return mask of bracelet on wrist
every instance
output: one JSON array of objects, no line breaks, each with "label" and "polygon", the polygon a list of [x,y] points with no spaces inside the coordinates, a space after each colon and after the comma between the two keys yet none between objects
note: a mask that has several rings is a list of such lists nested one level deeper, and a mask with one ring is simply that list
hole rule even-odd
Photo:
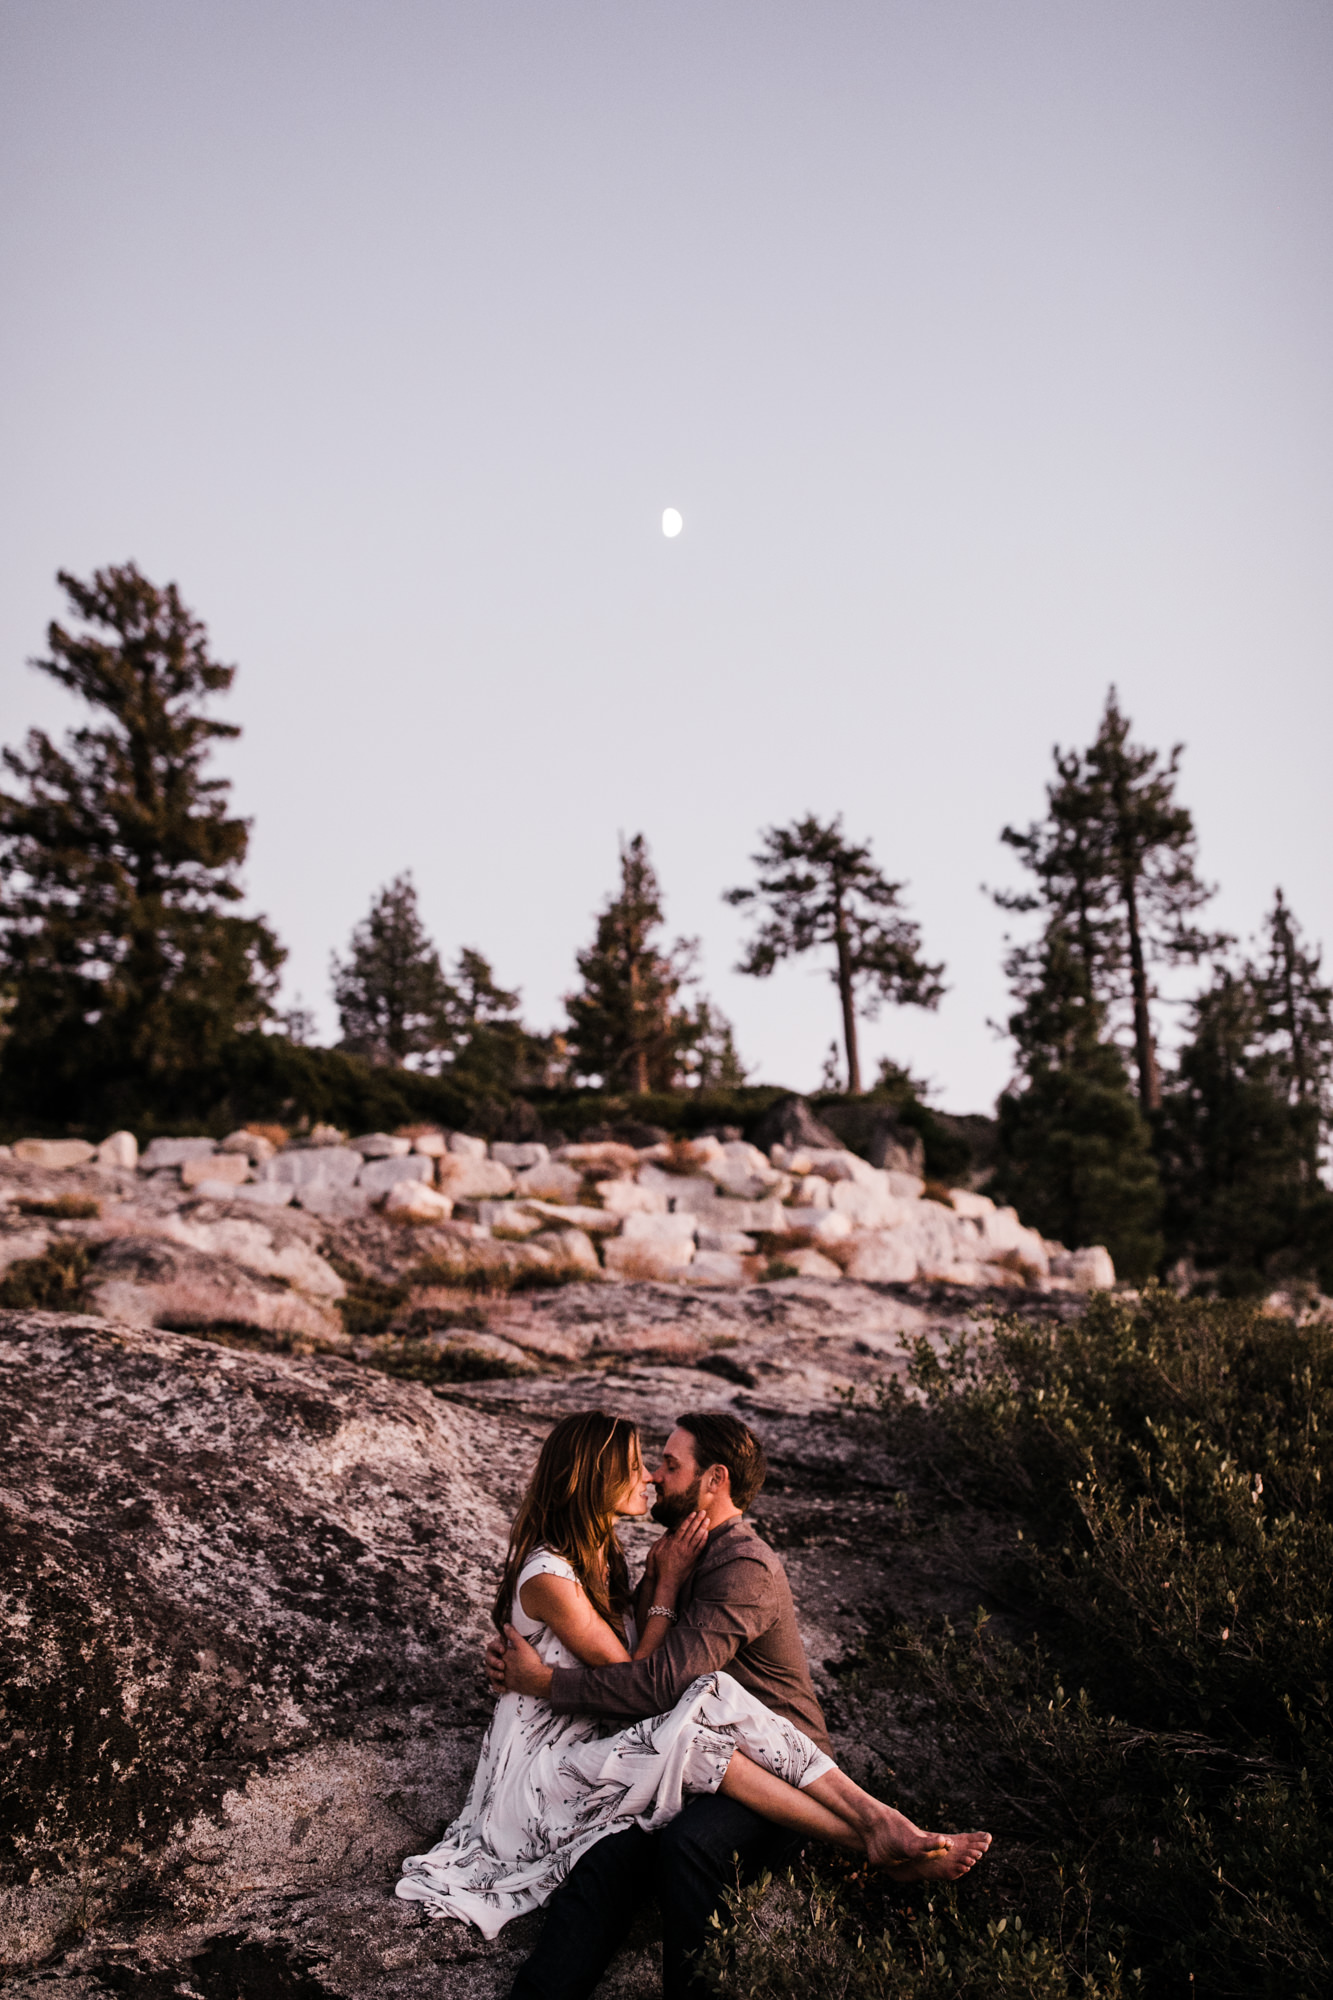
[{"label": "bracelet on wrist", "polygon": [[649,1607],[646,1614],[646,1619],[650,1619],[654,1616],[664,1616],[673,1622],[677,1622],[678,1615],[674,1609],[666,1605],[654,1604]]}]

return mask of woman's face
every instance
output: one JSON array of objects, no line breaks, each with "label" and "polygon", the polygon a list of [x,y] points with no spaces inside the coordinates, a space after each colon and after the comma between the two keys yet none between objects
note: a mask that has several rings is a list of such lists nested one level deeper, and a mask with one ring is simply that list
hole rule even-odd
[{"label": "woman's face", "polygon": [[613,1504],[617,1517],[641,1517],[648,1514],[651,1502],[651,1483],[637,1444],[632,1448],[630,1477]]}]

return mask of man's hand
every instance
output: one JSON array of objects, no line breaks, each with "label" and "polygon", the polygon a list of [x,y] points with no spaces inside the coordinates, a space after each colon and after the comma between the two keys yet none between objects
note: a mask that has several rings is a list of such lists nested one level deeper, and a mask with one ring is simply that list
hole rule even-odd
[{"label": "man's hand", "polygon": [[492,1690],[498,1697],[508,1693],[528,1693],[544,1699],[549,1698],[552,1670],[544,1664],[536,1651],[512,1625],[506,1625],[504,1642],[498,1636],[491,1639],[486,1649],[485,1668]]}]

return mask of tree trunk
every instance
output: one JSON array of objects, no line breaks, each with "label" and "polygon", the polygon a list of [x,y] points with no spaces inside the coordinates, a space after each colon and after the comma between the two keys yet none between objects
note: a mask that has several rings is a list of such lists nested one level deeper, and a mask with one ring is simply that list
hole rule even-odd
[{"label": "tree trunk", "polygon": [[837,954],[837,976],[842,1009],[848,1074],[848,1094],[859,1095],[862,1088],[860,1075],[855,1013],[853,980],[848,943],[841,901],[835,902],[835,939]]},{"label": "tree trunk", "polygon": [[1137,907],[1136,880],[1131,861],[1126,856],[1122,869],[1122,892],[1125,904],[1130,956],[1135,1043],[1141,1107],[1146,1115],[1158,1111],[1161,1103],[1161,1086],[1152,1033],[1145,962]]},{"label": "tree trunk", "polygon": [[632,1039],[630,1071],[631,1090],[636,1094],[645,1096],[649,1086],[647,1049],[645,1043],[645,1030],[639,996],[640,970],[638,954],[631,945],[629,957],[628,980],[630,999],[630,1031]]}]

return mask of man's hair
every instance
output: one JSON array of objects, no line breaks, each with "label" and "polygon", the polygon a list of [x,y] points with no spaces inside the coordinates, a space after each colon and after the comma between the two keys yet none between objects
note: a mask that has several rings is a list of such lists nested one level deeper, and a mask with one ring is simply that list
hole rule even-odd
[{"label": "man's hair", "polygon": [[751,1504],[763,1485],[768,1469],[766,1454],[758,1439],[739,1419],[724,1413],[684,1414],[677,1419],[678,1427],[691,1434],[698,1471],[702,1474],[715,1464],[728,1470],[732,1502],[743,1511]]}]

